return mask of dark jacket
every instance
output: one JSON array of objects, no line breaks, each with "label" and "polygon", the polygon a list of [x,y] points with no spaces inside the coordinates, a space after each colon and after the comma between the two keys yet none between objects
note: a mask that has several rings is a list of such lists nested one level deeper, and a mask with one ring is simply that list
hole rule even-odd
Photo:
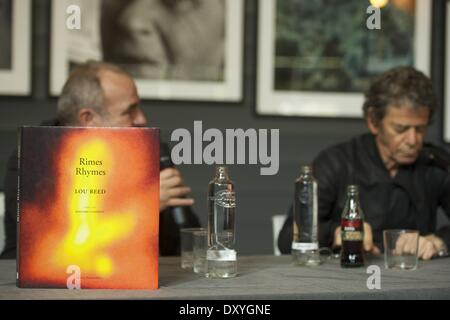
[{"label": "dark jacket", "polygon": [[[159,254],[162,256],[171,256],[180,254],[180,240],[179,229],[182,227],[200,227],[199,220],[190,207],[180,207],[176,208],[170,207],[160,213],[159,244]],[[8,160],[4,183],[5,197],[5,215],[4,219],[5,239],[5,246],[1,255],[0,259],[16,259],[16,244],[17,232],[16,228],[17,214],[17,186],[18,168],[17,149]],[[183,216],[183,221],[176,222],[174,211],[182,212]],[[41,124],[48,126],[58,126],[60,125],[57,121],[53,120]],[[167,144],[161,142],[161,155],[169,150]],[[160,169],[167,167],[165,166]]]},{"label": "dark jacket", "polygon": [[[339,224],[346,198],[346,189],[348,184],[358,184],[360,191],[360,203],[366,219],[373,229],[374,243],[382,249],[382,231],[386,229],[407,228],[419,230],[421,235],[433,233],[442,238],[450,249],[450,230],[449,226],[436,231],[436,219],[438,207],[442,207],[446,214],[450,218],[450,176],[449,172],[431,163],[422,153],[414,164],[400,167],[396,176],[392,179],[382,161],[373,135],[367,134],[356,137],[348,142],[334,146],[320,153],[313,163],[313,173],[318,182],[319,196],[319,245],[328,247],[332,245],[335,230]],[[283,253],[289,253],[292,241],[292,206],[286,221],[279,235],[278,242],[279,249]]]}]

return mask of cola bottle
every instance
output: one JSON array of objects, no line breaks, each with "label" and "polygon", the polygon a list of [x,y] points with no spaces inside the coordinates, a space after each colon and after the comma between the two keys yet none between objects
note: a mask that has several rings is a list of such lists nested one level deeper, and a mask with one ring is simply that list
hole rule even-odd
[{"label": "cola bottle", "polygon": [[363,212],[360,206],[359,197],[359,190],[357,185],[349,185],[347,189],[347,198],[341,219],[341,236],[342,240],[341,255],[341,267],[360,267],[364,266],[364,252],[363,248],[364,230],[364,219]]}]

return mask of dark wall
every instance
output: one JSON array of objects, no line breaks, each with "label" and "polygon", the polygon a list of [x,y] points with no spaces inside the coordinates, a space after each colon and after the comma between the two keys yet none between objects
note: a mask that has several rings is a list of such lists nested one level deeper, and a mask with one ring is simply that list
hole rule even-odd
[{"label": "dark wall", "polygon": [[[244,75],[244,102],[234,104],[182,102],[143,101],[142,106],[151,126],[157,126],[162,128],[164,136],[169,140],[171,131],[177,128],[193,129],[193,120],[202,120],[204,130],[211,127],[222,129],[229,128],[280,128],[280,170],[276,176],[259,176],[259,166],[239,165],[230,166],[230,174],[236,184],[238,201],[237,222],[237,249],[240,254],[272,254],[271,215],[285,213],[290,204],[293,193],[293,183],[299,171],[300,165],[310,163],[320,150],[334,144],[366,131],[365,123],[361,120],[349,119],[317,119],[293,117],[260,117],[255,114],[256,71],[257,0],[246,0]],[[50,1],[46,0],[33,1],[33,25],[32,38],[33,42],[32,65],[33,91],[31,97],[23,98],[0,97],[0,188],[2,188],[5,163],[16,144],[16,126],[37,124],[44,119],[53,118],[57,99],[48,97]],[[433,31],[432,76],[437,93],[442,103],[443,81],[443,72],[445,1],[434,1]],[[204,165],[180,166],[186,181],[193,189],[193,196],[196,200],[195,209],[204,225],[206,221],[206,193],[207,185],[214,173],[214,168]],[[437,143],[441,142],[441,112],[437,112],[434,124],[429,129],[428,140]]]}]

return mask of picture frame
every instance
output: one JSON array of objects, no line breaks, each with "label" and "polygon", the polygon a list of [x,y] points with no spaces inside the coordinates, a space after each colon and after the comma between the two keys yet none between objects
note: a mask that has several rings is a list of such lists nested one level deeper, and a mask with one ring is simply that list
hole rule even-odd
[{"label": "picture frame", "polygon": [[[202,73],[201,66],[205,64],[204,60],[197,64],[189,63],[185,60],[173,69],[171,64],[161,63],[162,67],[154,72],[151,68],[138,69],[145,63],[133,61],[125,64],[126,71],[147,70],[149,75],[144,76],[132,74],[135,80],[140,97],[144,99],[161,100],[230,102],[240,102],[243,96],[242,79],[244,19],[244,0],[216,0],[203,2],[209,5],[213,3],[221,4],[225,9],[215,13],[224,17],[217,22],[206,14],[203,19],[195,19],[200,23],[207,21],[215,26],[211,28],[203,27],[197,30],[208,30],[223,27],[223,39],[208,35],[212,39],[220,40],[222,52],[218,52],[220,61],[215,61],[214,67],[220,72],[213,74]],[[102,60],[108,62],[117,63],[111,56],[115,50],[105,46],[112,41],[107,40],[115,37],[120,33],[114,33],[114,28],[110,29],[112,34],[108,34],[103,23],[98,23],[98,16],[104,15],[107,8],[101,0],[52,0],[52,12],[50,78],[50,94],[54,96],[59,94],[69,73],[71,64],[70,57],[81,57],[80,61],[71,61],[77,63],[83,60]],[[86,27],[79,30],[69,30],[66,26],[68,15],[66,9],[72,4],[79,5],[82,17],[81,21]],[[182,52],[197,49],[197,55],[211,56],[212,54],[208,48],[203,50],[191,33],[194,43],[186,44]],[[118,6],[122,5],[120,15],[116,20],[123,24],[128,9],[124,7],[133,2],[127,0],[106,0],[112,2],[119,2]],[[176,37],[180,30],[162,34],[168,38],[163,39],[164,46],[171,41],[170,37]],[[167,14],[153,15],[148,11],[148,20],[155,19],[167,19]],[[143,14],[146,3],[141,0],[133,3],[142,2],[144,9],[136,10],[137,14]],[[186,71],[192,64],[199,73]],[[136,52],[128,41],[128,52]],[[157,62],[167,58],[158,56]],[[176,55],[173,46],[170,53]],[[159,48],[153,45],[146,48]],[[134,35],[127,38],[135,40]],[[178,71],[170,73],[169,69]],[[146,15],[143,20],[147,24]],[[164,20],[157,23],[164,24]],[[195,58],[195,53],[190,56]],[[155,52],[155,56],[161,53]]]},{"label": "picture frame", "polygon": [[[276,46],[276,34],[277,0],[259,0],[258,53],[257,99],[256,114],[266,116],[291,116],[314,117],[347,118],[362,118],[363,90],[353,91],[328,90],[326,91],[306,89],[298,90],[274,89],[278,85],[275,72]],[[431,36],[432,0],[416,1],[415,7],[413,44],[414,48],[414,66],[429,76],[430,72]],[[312,49],[318,40],[309,38]],[[298,3],[306,0],[284,0]],[[370,17],[365,10],[361,14],[366,17]],[[367,28],[365,19],[361,28]],[[312,19],[323,19],[323,17],[312,17]],[[297,85],[303,86],[302,82],[298,81]],[[298,33],[297,37],[301,39],[302,35]],[[284,85],[290,86],[288,80]],[[383,25],[383,19],[381,19],[381,28]],[[379,30],[369,30],[374,33]],[[338,76],[336,81],[342,81]],[[286,21],[286,17],[283,17],[282,21]],[[338,28],[331,28],[332,32]],[[346,37],[353,34],[349,32]],[[341,45],[346,50],[347,46]],[[368,2],[364,6],[369,6]]]},{"label": "picture frame", "polygon": [[1,0],[0,3],[0,67],[0,95],[13,96],[22,96],[31,94],[31,0]]},{"label": "picture frame", "polygon": [[445,63],[445,74],[444,93],[445,97],[444,106],[443,126],[444,136],[444,142],[450,143],[450,57],[449,59],[450,51],[450,1],[447,1],[446,5],[446,32]]}]

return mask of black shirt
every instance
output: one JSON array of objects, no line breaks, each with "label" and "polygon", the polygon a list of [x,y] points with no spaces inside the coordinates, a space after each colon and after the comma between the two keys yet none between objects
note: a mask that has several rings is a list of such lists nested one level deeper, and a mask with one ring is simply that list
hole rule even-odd
[{"label": "black shirt", "polygon": [[[319,194],[319,245],[328,247],[332,245],[335,230],[339,225],[346,198],[346,189],[349,184],[355,184],[359,186],[360,202],[366,221],[370,224],[373,230],[374,243],[382,249],[382,231],[386,229],[402,228],[419,229],[421,236],[433,233],[442,238],[450,249],[450,228],[446,227],[440,230],[436,230],[436,217],[438,208],[442,207],[450,218],[450,173],[436,166],[430,164],[421,155],[414,164],[399,167],[395,178],[390,177],[389,173],[382,161],[373,135],[365,134],[355,138],[348,142],[334,146],[320,153],[313,163],[313,173],[318,182]],[[282,253],[289,253],[292,241],[292,206],[288,217],[280,233],[278,240],[278,245]]]}]

